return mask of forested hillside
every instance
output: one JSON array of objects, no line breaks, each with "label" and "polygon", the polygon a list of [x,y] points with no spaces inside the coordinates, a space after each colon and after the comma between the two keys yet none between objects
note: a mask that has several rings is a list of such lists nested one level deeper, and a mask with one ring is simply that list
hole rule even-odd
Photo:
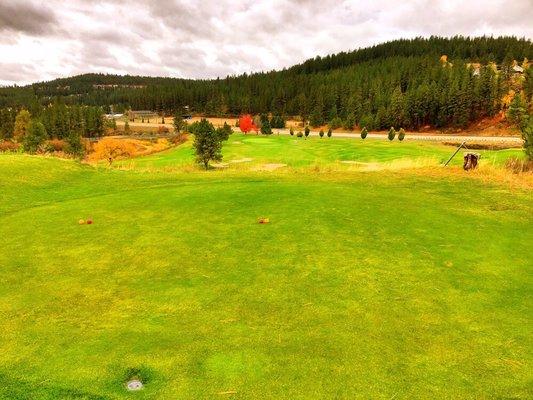
[{"label": "forested hillside", "polygon": [[453,126],[464,127],[480,118],[492,116],[508,105],[516,92],[522,107],[529,109],[533,92],[532,73],[528,60],[533,58],[533,44],[531,40],[511,37],[451,38],[432,37],[427,39],[398,40],[355,51],[315,58],[285,70],[242,75],[212,80],[195,80],[90,74],[30,85],[26,87],[0,88],[0,107],[28,108],[33,115],[41,113],[41,107],[51,103],[56,96],[61,96],[66,104],[83,104],[103,107],[107,110],[121,111],[128,108],[153,110],[170,114],[189,106],[192,112],[210,115],[237,115],[243,113],[301,116],[313,125],[329,124],[349,128],[357,125],[375,129],[383,129],[391,126],[415,129],[428,125],[439,127]]}]

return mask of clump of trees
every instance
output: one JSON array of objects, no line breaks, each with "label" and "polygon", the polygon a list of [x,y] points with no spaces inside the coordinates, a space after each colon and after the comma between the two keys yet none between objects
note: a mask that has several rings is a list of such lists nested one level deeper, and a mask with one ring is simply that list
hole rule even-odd
[{"label": "clump of trees", "polygon": [[11,141],[21,144],[24,150],[31,153],[51,151],[62,151],[77,156],[81,156],[85,150],[82,141],[82,137],[99,137],[105,134],[106,125],[110,129],[117,128],[114,120],[105,122],[103,111],[100,107],[75,105],[67,106],[58,98],[52,103],[45,107],[34,106],[34,113],[22,108],[17,111],[11,108],[0,110],[0,139]]}]

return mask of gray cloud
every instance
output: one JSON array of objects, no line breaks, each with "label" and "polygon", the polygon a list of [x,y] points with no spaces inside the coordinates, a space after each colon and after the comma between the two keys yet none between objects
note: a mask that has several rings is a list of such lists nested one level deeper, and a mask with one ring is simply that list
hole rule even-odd
[{"label": "gray cloud", "polygon": [[17,33],[40,34],[46,33],[49,29],[53,29],[57,21],[55,14],[51,9],[41,3],[39,4],[28,1],[6,0],[0,1],[0,32],[12,31]]},{"label": "gray cloud", "polygon": [[69,0],[49,0],[45,2],[9,0],[0,0],[0,31],[18,33],[0,36],[0,52],[5,56],[0,65],[0,84],[23,83],[88,72],[122,73],[200,78],[206,78],[287,67],[311,57],[349,50],[397,38],[436,35],[511,35],[533,37],[533,8],[530,0],[515,0],[511,2],[500,0],[414,0],[403,2],[392,0],[378,0],[371,2],[363,0],[225,0],[186,1],[182,0]]}]

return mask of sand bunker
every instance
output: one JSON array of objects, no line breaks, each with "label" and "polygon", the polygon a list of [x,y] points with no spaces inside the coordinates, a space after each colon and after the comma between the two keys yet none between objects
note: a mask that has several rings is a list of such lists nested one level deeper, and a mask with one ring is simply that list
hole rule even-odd
[{"label": "sand bunker", "polygon": [[288,164],[276,163],[268,163],[259,166],[254,170],[261,171],[271,171],[275,170],[279,168],[285,167]]},{"label": "sand bunker", "polygon": [[230,165],[227,163],[213,163],[210,165],[214,168],[219,168],[221,169],[226,168]]},{"label": "sand bunker", "polygon": [[237,159],[228,161],[231,163],[239,163],[250,162],[254,159],[250,158],[243,158],[241,159]]}]

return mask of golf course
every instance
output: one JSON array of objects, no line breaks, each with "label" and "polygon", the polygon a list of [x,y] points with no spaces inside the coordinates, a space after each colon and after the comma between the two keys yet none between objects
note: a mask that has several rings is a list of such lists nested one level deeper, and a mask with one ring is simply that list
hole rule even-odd
[{"label": "golf course", "polygon": [[[522,149],[483,150],[478,170],[462,171],[462,152],[446,167],[442,166],[456,148],[428,143],[333,138],[243,135],[235,132],[222,147],[223,160],[206,171],[195,164],[191,139],[175,148],[143,157],[92,164],[67,159],[19,154],[0,154],[0,327],[0,399],[9,399],[325,399],[524,399],[533,397],[531,310],[533,211],[531,181],[503,170],[509,156],[523,157]],[[143,389],[132,393],[124,387],[132,377],[143,382]]]}]

